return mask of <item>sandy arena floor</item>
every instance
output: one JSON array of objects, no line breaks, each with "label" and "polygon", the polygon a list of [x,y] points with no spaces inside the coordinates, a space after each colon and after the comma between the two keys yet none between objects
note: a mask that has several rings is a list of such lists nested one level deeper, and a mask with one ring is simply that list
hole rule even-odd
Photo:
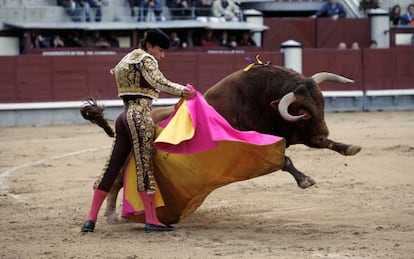
[{"label": "sandy arena floor", "polygon": [[175,232],[163,233],[144,233],[142,224],[123,222],[116,224],[107,224],[102,212],[94,233],[81,234],[80,229],[89,209],[93,182],[100,173],[110,150],[111,141],[100,128],[90,124],[66,126],[30,127],[0,127],[0,258],[23,258],[126,258],[317,258],[414,258],[414,112],[371,112],[367,113],[331,113],[326,115],[332,139],[363,146],[362,151],[357,156],[345,157],[331,151],[310,149],[303,146],[290,147],[287,152],[297,167],[317,181],[316,186],[303,190],[298,188],[292,176],[285,172],[277,172],[251,180],[228,185],[212,193],[198,211],[177,225]]}]

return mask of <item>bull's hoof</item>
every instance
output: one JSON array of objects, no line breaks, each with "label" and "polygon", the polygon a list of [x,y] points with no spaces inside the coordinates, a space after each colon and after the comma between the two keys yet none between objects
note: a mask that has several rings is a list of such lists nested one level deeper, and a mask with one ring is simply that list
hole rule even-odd
[{"label": "bull's hoof", "polygon": [[315,184],[316,182],[311,178],[307,176],[307,177],[298,182],[298,186],[303,189],[305,189]]},{"label": "bull's hoof", "polygon": [[107,218],[106,220],[108,224],[115,224],[119,222],[119,219],[117,214],[115,211],[110,213],[105,213],[105,215]]},{"label": "bull's hoof", "polygon": [[359,146],[354,145],[350,145],[346,150],[345,155],[349,156],[357,154],[361,149],[361,147]]}]

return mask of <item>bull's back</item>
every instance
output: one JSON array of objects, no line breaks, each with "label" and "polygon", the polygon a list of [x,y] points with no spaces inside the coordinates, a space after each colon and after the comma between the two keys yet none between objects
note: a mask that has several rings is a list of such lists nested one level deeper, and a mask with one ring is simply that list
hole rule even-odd
[{"label": "bull's back", "polygon": [[240,74],[242,73],[242,69],[227,76],[218,82],[210,88],[205,92],[204,96],[207,102],[235,128],[236,117],[236,113],[238,109],[237,104],[238,104],[237,100],[238,96],[237,92],[237,88],[240,82]]}]

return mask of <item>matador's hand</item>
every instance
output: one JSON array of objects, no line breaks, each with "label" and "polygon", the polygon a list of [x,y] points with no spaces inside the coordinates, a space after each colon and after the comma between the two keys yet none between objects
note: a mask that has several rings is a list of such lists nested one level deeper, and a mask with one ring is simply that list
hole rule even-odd
[{"label": "matador's hand", "polygon": [[187,99],[193,98],[196,94],[196,91],[188,87],[187,87],[183,89],[181,96]]}]

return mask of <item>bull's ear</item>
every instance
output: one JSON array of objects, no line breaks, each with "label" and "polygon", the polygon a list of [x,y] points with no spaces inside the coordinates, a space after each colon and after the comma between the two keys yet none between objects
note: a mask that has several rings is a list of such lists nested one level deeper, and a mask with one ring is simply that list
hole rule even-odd
[{"label": "bull's ear", "polygon": [[270,105],[273,109],[278,110],[278,106],[280,101],[280,98],[279,100],[275,100],[271,101]]}]

